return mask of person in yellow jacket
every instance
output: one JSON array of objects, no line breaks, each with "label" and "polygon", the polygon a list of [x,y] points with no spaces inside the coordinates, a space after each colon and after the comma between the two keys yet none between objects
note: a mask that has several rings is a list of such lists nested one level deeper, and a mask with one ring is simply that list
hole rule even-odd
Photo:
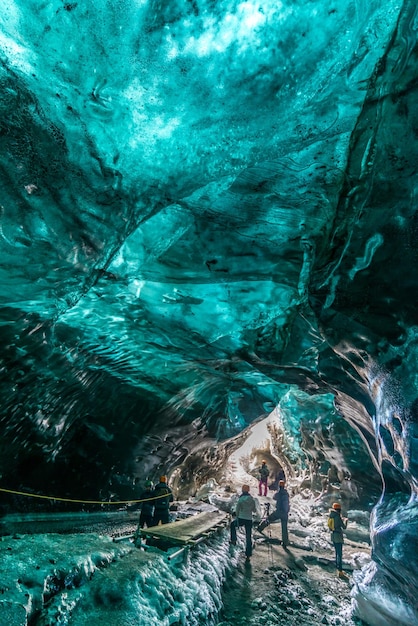
[{"label": "person in yellow jacket", "polygon": [[334,546],[335,552],[336,565],[337,573],[340,578],[346,578],[347,576],[343,570],[342,565],[342,558],[344,538],[343,532],[347,527],[348,518],[343,518],[341,515],[341,503],[335,502],[329,512],[328,521],[328,527],[331,532],[331,540]]}]

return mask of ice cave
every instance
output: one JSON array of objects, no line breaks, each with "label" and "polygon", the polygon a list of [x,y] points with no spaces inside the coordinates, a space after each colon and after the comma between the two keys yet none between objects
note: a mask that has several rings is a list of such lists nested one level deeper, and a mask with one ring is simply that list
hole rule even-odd
[{"label": "ice cave", "polygon": [[[418,626],[418,307],[418,58],[418,5],[413,0],[77,0],[7,0],[0,13],[0,236],[0,392],[0,626],[242,626],[317,625]],[[257,497],[256,467],[265,458],[274,474],[283,469],[291,499],[289,555],[274,543],[275,525],[267,538],[255,532],[253,566],[243,563],[242,536],[232,551],[227,526],[178,558],[154,545],[123,538],[136,528],[139,494],[145,482],[166,475],[174,496],[170,524],[209,509],[234,514],[230,504],[245,481]],[[344,556],[350,580],[337,581],[324,519],[336,498],[349,516]],[[274,479],[266,499],[273,503]]]}]

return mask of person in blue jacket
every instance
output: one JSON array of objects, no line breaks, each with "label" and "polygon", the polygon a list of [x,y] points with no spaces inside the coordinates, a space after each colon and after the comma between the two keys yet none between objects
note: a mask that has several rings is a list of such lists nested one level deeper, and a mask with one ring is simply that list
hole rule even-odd
[{"label": "person in blue jacket", "polygon": [[139,521],[139,528],[149,527],[153,525],[154,507],[155,502],[154,499],[153,483],[149,479],[145,483],[145,488],[142,492],[140,496],[141,504],[141,511]]},{"label": "person in blue jacket", "polygon": [[282,540],[282,544],[285,548],[289,545],[288,528],[288,518],[290,509],[289,494],[285,487],[285,482],[282,480],[279,481],[279,490],[273,497],[276,502],[276,510],[271,514],[258,526],[258,530],[261,532],[271,523],[279,519],[281,520]]}]

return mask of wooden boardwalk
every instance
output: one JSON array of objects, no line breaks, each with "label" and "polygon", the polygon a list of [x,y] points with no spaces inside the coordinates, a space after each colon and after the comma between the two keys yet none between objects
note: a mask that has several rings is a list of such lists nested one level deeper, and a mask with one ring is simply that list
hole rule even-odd
[{"label": "wooden boardwalk", "polygon": [[140,533],[142,537],[160,539],[164,540],[174,546],[191,545],[199,543],[221,528],[225,527],[229,519],[229,514],[218,511],[211,511],[197,514],[190,517],[166,524],[141,529]]}]

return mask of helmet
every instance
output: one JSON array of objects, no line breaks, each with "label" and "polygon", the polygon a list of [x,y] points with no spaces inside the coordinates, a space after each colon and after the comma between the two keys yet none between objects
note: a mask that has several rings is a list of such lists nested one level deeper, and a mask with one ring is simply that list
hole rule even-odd
[{"label": "helmet", "polygon": [[245,484],[243,485],[242,486],[242,492],[245,492],[247,493],[251,490],[250,489],[249,485]]},{"label": "helmet", "polygon": [[333,502],[332,508],[335,510],[341,510],[341,504],[337,502],[335,502],[334,504]]},{"label": "helmet", "polygon": [[165,483],[167,482],[167,477],[165,475],[161,475],[163,476],[160,476],[160,482]]},{"label": "helmet", "polygon": [[149,488],[153,486],[153,484],[151,480],[146,480],[145,483],[145,487]]},{"label": "helmet", "polygon": [[286,486],[285,485],[285,481],[284,480],[280,480],[279,482],[279,486],[282,487]]}]

